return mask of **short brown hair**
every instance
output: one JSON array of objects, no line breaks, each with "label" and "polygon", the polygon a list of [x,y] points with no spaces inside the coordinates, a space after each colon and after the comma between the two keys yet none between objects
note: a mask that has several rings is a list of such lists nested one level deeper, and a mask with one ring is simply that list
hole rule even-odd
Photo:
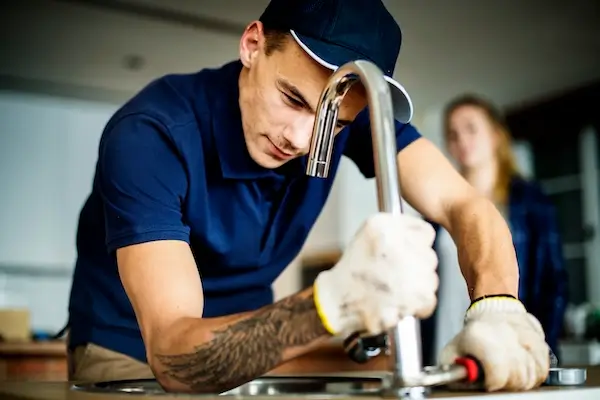
[{"label": "short brown hair", "polygon": [[265,55],[270,56],[273,52],[284,50],[285,46],[291,35],[288,31],[283,30],[264,26],[263,31],[265,38]]}]

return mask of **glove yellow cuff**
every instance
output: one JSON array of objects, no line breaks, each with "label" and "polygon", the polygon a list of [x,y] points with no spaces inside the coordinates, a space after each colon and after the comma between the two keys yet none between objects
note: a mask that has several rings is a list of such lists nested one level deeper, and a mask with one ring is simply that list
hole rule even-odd
[{"label": "glove yellow cuff", "polygon": [[325,329],[332,335],[336,335],[336,332],[333,328],[331,324],[328,320],[324,311],[323,306],[320,301],[319,292],[316,282],[313,285],[313,297],[316,310]]}]

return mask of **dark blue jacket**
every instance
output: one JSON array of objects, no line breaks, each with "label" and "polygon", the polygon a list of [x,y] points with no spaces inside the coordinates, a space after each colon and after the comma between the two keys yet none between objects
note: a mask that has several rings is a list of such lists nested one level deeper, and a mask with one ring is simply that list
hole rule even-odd
[{"label": "dark blue jacket", "polygon": [[[554,353],[558,355],[558,338],[560,337],[567,300],[567,278],[561,240],[554,207],[551,201],[542,191],[538,184],[516,177],[511,181],[508,210],[508,220],[519,265],[520,274],[519,297],[526,307],[541,323],[544,329],[547,341]],[[424,363],[435,363],[437,355],[431,354],[434,341],[435,314],[422,322],[423,351]],[[434,224],[437,232],[439,225]]]}]

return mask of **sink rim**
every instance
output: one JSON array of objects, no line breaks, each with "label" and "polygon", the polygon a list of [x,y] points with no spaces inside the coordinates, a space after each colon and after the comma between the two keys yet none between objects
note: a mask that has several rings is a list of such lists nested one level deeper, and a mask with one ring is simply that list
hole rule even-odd
[{"label": "sink rim", "polygon": [[[230,390],[220,393],[185,393],[195,397],[213,397],[217,396],[228,397],[274,397],[301,396],[305,398],[315,397],[324,398],[372,396],[380,394],[385,385],[388,374],[383,373],[373,374],[323,374],[318,373],[314,374],[290,374],[264,375]],[[76,383],[71,386],[71,390],[90,393],[141,395],[164,396],[178,395],[179,393],[164,391],[156,379],[135,379]],[[284,385],[291,386],[304,384],[322,386],[320,390],[286,390]],[[336,384],[349,386],[342,390],[330,391],[327,386]],[[267,393],[262,391],[269,390],[272,386],[276,393]],[[252,386],[257,386],[257,393],[251,393]],[[144,389],[144,385],[156,385],[155,387]],[[133,390],[140,386],[142,390]]]}]

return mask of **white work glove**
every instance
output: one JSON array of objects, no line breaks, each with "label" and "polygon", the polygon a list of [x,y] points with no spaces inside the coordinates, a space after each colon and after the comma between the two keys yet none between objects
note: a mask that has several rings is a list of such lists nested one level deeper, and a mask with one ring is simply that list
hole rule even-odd
[{"label": "white work glove", "polygon": [[538,386],[547,378],[550,366],[550,350],[545,340],[545,335],[541,324],[532,314],[528,313],[520,301],[507,297],[490,297],[475,302],[466,313],[464,327],[442,351],[439,360],[441,365],[453,364],[458,357],[469,356],[479,361],[484,370],[485,384],[485,390],[492,391],[502,390],[513,391],[529,390]]},{"label": "white work glove", "polygon": [[357,331],[366,332],[375,336],[395,326],[402,317],[411,316],[425,318],[432,314],[437,302],[436,293],[439,282],[436,270],[438,260],[432,246],[436,233],[431,225],[419,218],[406,215],[394,215],[390,213],[377,213],[366,220],[353,239],[337,264],[332,268],[319,274],[313,286],[315,303],[323,324],[331,334],[346,336]]}]

